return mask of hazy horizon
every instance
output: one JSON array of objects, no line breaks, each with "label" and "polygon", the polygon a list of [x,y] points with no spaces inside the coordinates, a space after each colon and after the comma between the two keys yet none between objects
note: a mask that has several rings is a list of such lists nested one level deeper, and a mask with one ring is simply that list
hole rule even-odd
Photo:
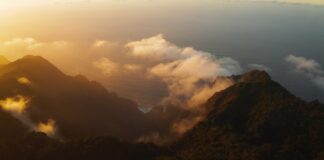
[{"label": "hazy horizon", "polygon": [[[179,48],[191,47],[198,51],[208,52],[218,58],[229,57],[240,64],[238,74],[253,69],[263,69],[270,73],[274,80],[278,81],[295,94],[307,100],[318,99],[324,101],[323,73],[317,73],[309,77],[309,70],[297,71],[299,65],[286,60],[287,56],[305,57],[305,61],[314,59],[319,65],[324,63],[323,51],[324,35],[324,11],[321,1],[314,1],[292,0],[272,2],[266,1],[230,1],[171,1],[99,1],[94,0],[46,1],[40,1],[36,0],[25,3],[18,1],[1,1],[0,9],[6,13],[0,16],[2,20],[0,27],[2,31],[0,53],[9,59],[14,60],[28,54],[40,55],[48,59],[65,72],[72,75],[82,74],[103,84],[108,89],[140,102],[149,103],[159,101],[168,95],[167,87],[169,82],[165,82],[161,76],[154,79],[144,79],[136,74],[136,70],[139,70],[138,62],[143,63],[143,61],[128,55],[130,47],[125,46],[129,43],[151,38],[161,34],[164,40]],[[105,67],[113,67],[107,62],[111,62],[122,72],[120,67],[124,66],[130,70],[126,73],[113,72],[108,74],[101,70]],[[162,62],[151,62],[144,67],[144,71],[155,65]],[[317,69],[324,71],[320,66],[313,66]]]}]

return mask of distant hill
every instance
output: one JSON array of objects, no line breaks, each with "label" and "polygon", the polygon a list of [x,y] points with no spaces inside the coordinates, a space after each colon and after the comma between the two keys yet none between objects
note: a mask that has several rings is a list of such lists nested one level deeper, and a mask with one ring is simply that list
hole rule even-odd
[{"label": "distant hill", "polygon": [[233,86],[221,92],[217,93],[209,99],[206,105],[210,107],[210,111],[206,119],[197,125],[172,147],[176,151],[175,156],[164,159],[199,160],[227,160],[232,159],[255,160],[269,160],[278,159],[287,160],[324,159],[324,105],[316,101],[308,103],[294,96],[279,84],[273,81],[267,73],[259,71],[252,71],[241,76],[235,77],[237,83]]}]

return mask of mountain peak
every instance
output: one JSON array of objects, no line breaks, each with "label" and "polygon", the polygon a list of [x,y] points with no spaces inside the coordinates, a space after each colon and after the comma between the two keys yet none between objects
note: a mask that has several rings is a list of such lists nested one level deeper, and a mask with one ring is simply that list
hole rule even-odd
[{"label": "mountain peak", "polygon": [[17,61],[21,60],[22,61],[29,61],[41,63],[44,63],[52,65],[49,61],[44,58],[40,56],[34,55],[27,55],[22,58],[17,60]]},{"label": "mountain peak", "polygon": [[63,74],[59,69],[50,62],[44,58],[40,56],[28,55],[24,56],[24,57],[13,62],[8,64],[8,68],[17,68],[14,70],[20,71],[24,71],[41,73],[50,73],[48,72],[59,74]]},{"label": "mountain peak", "polygon": [[37,81],[40,83],[44,83],[44,82],[49,80],[47,75],[51,75],[51,77],[58,78],[64,78],[65,76],[63,72],[62,72],[55,66],[47,60],[39,56],[26,56],[10,63],[2,66],[0,70],[0,75],[5,75],[8,77],[14,78],[18,78],[22,76],[27,76],[30,80]]},{"label": "mountain peak", "polygon": [[249,83],[254,83],[267,82],[271,80],[271,78],[267,72],[258,70],[255,70],[248,72],[242,75],[238,78],[238,82]]}]

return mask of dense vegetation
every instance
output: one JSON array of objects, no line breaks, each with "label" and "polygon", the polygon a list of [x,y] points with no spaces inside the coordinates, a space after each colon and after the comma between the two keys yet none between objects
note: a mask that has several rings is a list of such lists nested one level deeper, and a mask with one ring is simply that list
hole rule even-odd
[{"label": "dense vegetation", "polygon": [[[264,72],[251,72],[239,79],[239,83],[224,91],[216,94],[208,101],[207,105],[212,108],[207,118],[192,130],[186,134],[184,138],[174,145],[176,152],[175,156],[169,157],[163,159],[176,159],[195,160],[199,159],[210,160],[237,160],[241,159],[256,160],[267,160],[278,159],[287,160],[324,159],[324,106],[316,101],[307,103],[292,95],[277,83],[272,81]],[[247,79],[261,78],[260,76],[264,79],[260,81],[251,81]]]},{"label": "dense vegetation", "polygon": [[159,148],[151,144],[135,144],[124,142],[120,140],[113,138],[105,137],[91,138],[89,139],[61,142],[57,140],[49,138],[44,134],[40,133],[30,133],[20,138],[0,143],[0,159],[3,160],[61,160],[65,159],[72,160],[101,160],[105,159],[120,160],[128,160],[132,159],[136,160],[138,159],[149,160],[162,154],[167,153],[160,148]]}]

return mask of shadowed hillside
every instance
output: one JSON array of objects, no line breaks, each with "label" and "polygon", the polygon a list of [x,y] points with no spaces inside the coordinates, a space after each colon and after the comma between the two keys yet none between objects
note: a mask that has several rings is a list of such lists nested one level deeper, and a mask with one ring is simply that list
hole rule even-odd
[{"label": "shadowed hillside", "polygon": [[169,159],[178,159],[195,160],[199,159],[210,160],[245,159],[251,160],[292,159],[296,160],[311,159],[323,159],[324,147],[324,128],[323,124],[324,120],[324,106],[316,101],[309,103],[305,102],[291,94],[279,84],[271,80],[265,72],[253,71],[239,77],[235,77],[237,83],[233,86],[221,92],[216,94],[208,100],[207,105],[211,110],[206,119],[199,124],[190,131],[177,143],[173,146],[176,153],[174,157]]},{"label": "shadowed hillside", "polygon": [[25,117],[30,118],[33,123],[45,122],[49,119],[55,120],[58,128],[58,133],[61,138],[73,139],[106,135],[111,135],[125,139],[131,139],[137,136],[143,132],[143,128],[145,124],[144,114],[137,109],[137,104],[130,100],[119,97],[114,93],[108,92],[104,87],[97,83],[89,80],[81,75],[73,77],[64,74],[46,60],[37,56],[28,56],[8,64],[0,68],[0,99],[16,98],[18,102],[17,95],[29,99],[25,113]]}]

